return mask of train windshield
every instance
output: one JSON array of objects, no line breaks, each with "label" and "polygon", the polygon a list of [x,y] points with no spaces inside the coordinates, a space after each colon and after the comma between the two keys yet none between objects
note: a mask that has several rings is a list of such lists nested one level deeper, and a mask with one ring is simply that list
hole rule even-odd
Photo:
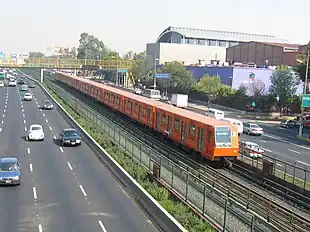
[{"label": "train windshield", "polygon": [[225,145],[225,148],[227,145],[231,145],[231,138],[232,140],[231,131],[231,127],[217,127],[216,130],[216,135],[215,137],[216,145],[220,145],[221,148],[221,145]]}]

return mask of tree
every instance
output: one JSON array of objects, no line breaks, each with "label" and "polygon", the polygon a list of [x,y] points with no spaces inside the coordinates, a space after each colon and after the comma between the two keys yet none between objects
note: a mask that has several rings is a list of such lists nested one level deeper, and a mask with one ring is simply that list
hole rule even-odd
[{"label": "tree", "polygon": [[77,50],[78,54],[77,53],[77,58],[82,59],[90,59],[94,60],[101,59],[108,57],[110,51],[104,44],[104,43],[94,36],[87,33],[83,33],[80,35],[79,46]]},{"label": "tree", "polygon": [[259,99],[264,93],[266,89],[266,87],[264,83],[260,80],[254,80],[250,88],[249,89],[251,95],[252,95],[254,102],[257,102]]},{"label": "tree", "polygon": [[29,52],[29,58],[41,58],[45,56],[42,52]]},{"label": "tree", "polygon": [[297,77],[293,75],[292,71],[289,67],[285,66],[279,66],[270,78],[271,82],[270,90],[271,94],[275,94],[274,95],[279,97],[279,102],[281,106],[285,105],[288,101],[289,99],[295,95],[297,90],[297,86],[299,83],[299,81]]},{"label": "tree", "polygon": [[222,88],[223,90],[223,84],[222,84],[219,76],[209,76],[205,75],[207,76],[203,76],[200,80],[193,88],[194,90],[199,92],[207,96],[208,100],[208,105],[209,105],[215,100],[216,100],[221,90]]},{"label": "tree", "polygon": [[[305,81],[306,72],[307,60],[307,51],[306,54],[300,54],[296,57],[298,62],[297,63],[295,67],[294,66],[294,71],[296,71],[297,72],[299,76],[302,81]],[[310,49],[310,40],[307,46],[307,49]]]},{"label": "tree", "polygon": [[186,68],[182,63],[175,61],[167,64],[163,66],[161,72],[166,73],[170,73],[170,77],[169,84],[170,88],[174,90],[174,92],[188,94],[192,87],[195,83],[196,82],[192,75],[192,73],[186,69]]}]

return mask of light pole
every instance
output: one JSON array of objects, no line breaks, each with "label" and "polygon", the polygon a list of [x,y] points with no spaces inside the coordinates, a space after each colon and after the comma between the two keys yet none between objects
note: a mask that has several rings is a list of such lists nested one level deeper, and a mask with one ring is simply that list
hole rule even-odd
[{"label": "light pole", "polygon": [[[308,47],[307,50],[307,59],[306,68],[305,79],[304,83],[303,94],[306,94],[307,92],[308,79],[309,65],[309,61],[310,51]],[[304,109],[305,108],[301,107],[301,116],[299,122],[300,120],[299,132],[299,136],[302,136],[303,127],[303,123]]]},{"label": "light pole", "polygon": [[156,83],[157,85],[156,80],[157,66],[157,61],[159,61],[159,60],[156,55],[156,51],[155,53],[154,60],[154,83],[153,86],[155,91],[156,87]]}]

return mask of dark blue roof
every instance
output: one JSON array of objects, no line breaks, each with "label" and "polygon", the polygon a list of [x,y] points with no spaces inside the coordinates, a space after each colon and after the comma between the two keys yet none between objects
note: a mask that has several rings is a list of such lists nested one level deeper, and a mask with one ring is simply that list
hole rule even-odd
[{"label": "dark blue roof", "polygon": [[16,163],[17,162],[17,158],[13,158],[7,157],[6,158],[2,158],[0,159],[0,163]]}]

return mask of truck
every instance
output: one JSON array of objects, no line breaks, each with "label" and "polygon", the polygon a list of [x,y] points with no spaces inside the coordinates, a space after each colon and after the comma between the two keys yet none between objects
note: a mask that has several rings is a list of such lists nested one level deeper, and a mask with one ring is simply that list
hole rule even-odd
[{"label": "truck", "polygon": [[175,106],[180,108],[184,108],[188,106],[188,95],[182,94],[172,94],[172,97],[170,103],[171,104]]}]

